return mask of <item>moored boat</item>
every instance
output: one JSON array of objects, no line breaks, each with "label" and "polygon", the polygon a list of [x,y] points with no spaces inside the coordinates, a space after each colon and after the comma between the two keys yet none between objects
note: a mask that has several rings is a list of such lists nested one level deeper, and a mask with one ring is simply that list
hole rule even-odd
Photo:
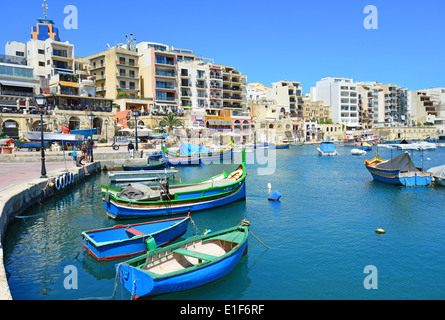
[{"label": "moored boat", "polygon": [[131,184],[125,188],[121,189],[113,188],[101,185],[104,206],[109,216],[115,219],[170,215],[184,213],[190,211],[196,211],[208,209],[228,204],[237,201],[246,199],[246,191],[245,152],[242,151],[243,162],[231,173],[224,172],[216,176],[196,182],[171,185],[165,183],[158,186],[147,186],[136,184]]},{"label": "moored boat", "polygon": [[165,169],[163,170],[142,170],[138,171],[132,170],[134,171],[109,171],[108,176],[111,182],[122,182],[126,181],[130,182],[151,181],[159,180],[169,178],[178,172],[178,170],[170,169]]},{"label": "moored boat", "polygon": [[[110,260],[123,258],[145,253],[150,248],[160,247],[169,244],[183,235],[186,231],[191,219],[189,214],[188,216],[164,220],[154,221],[129,225],[117,225],[113,227],[82,232],[83,246],[87,252],[98,260]],[[153,240],[155,245],[153,246]]]},{"label": "moored boat", "polygon": [[428,170],[428,172],[432,173],[434,178],[435,183],[441,186],[444,186],[445,188],[445,165],[443,165],[441,166],[435,167]]},{"label": "moored boat", "polygon": [[367,153],[366,151],[359,149],[352,149],[351,152],[352,155],[366,155]]},{"label": "moored boat", "polygon": [[216,150],[212,150],[206,147],[183,143],[180,148],[178,152],[173,151],[164,149],[163,154],[162,161],[166,161],[168,165],[200,165],[203,163],[221,160],[231,159],[233,150],[233,143],[231,142],[224,146],[220,149]]},{"label": "moored boat", "polygon": [[134,299],[144,298],[158,295],[187,290],[202,286],[219,279],[229,273],[238,263],[243,255],[247,253],[249,227],[241,225],[205,235],[198,235],[165,247],[152,250],[145,254],[116,265],[117,278],[130,293]]},{"label": "moored boat", "polygon": [[271,144],[270,143],[269,148],[274,149],[289,149],[290,145],[289,143],[279,143],[275,144]]},{"label": "moored boat", "polygon": [[334,143],[330,141],[323,141],[325,142],[321,142],[320,146],[317,149],[320,156],[334,156],[338,154],[334,147]]},{"label": "moored boat", "polygon": [[162,162],[144,165],[137,165],[133,166],[127,165],[122,165],[122,170],[125,171],[132,171],[151,170],[158,170],[162,169],[167,168],[167,163],[164,161],[162,161]]},{"label": "moored boat", "polygon": [[404,153],[390,160],[385,160],[376,156],[370,160],[365,160],[365,166],[371,174],[374,180],[390,184],[401,186],[427,186],[431,184],[433,175],[429,172],[425,172],[420,168],[416,167],[412,161],[408,153]]}]

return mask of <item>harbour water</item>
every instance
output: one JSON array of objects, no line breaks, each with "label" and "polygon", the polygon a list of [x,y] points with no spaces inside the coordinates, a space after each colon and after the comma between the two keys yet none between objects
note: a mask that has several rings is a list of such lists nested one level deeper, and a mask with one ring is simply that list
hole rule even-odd
[{"label": "harbour water", "polygon": [[[245,218],[250,222],[252,232],[264,245],[250,235],[248,253],[234,270],[222,279],[194,290],[156,297],[155,299],[265,300],[314,299],[444,299],[445,292],[445,188],[438,186],[414,188],[403,188],[374,181],[362,162],[373,157],[374,150],[363,156],[352,156],[348,147],[336,145],[339,155],[334,157],[319,157],[315,144],[276,151],[277,159],[275,173],[271,175],[258,175],[259,164],[247,164],[247,200],[191,215],[198,229],[217,230],[233,226]],[[115,287],[115,263],[97,262],[81,250],[81,232],[115,225],[140,222],[145,220],[114,221],[106,217],[100,196],[99,184],[109,184],[107,173],[102,173],[25,213],[26,218],[17,219],[8,226],[4,247],[4,262],[13,299],[84,299],[111,298]],[[199,180],[235,168],[236,164],[182,167],[172,183]],[[445,147],[423,153],[424,169],[445,164]],[[365,289],[364,282],[368,274],[363,270],[370,265],[377,269],[377,289]],[[129,299],[130,295],[117,284],[115,299]],[[277,190],[283,195],[279,202],[267,201],[268,195]],[[389,149],[379,148],[381,158],[390,158]],[[414,153],[414,163],[421,166],[421,153]],[[77,275],[77,289],[69,288],[75,283],[66,280]],[[381,235],[374,232],[380,227],[387,232]],[[193,235],[193,228],[189,227],[187,236]],[[401,153],[394,151],[393,157]]]}]

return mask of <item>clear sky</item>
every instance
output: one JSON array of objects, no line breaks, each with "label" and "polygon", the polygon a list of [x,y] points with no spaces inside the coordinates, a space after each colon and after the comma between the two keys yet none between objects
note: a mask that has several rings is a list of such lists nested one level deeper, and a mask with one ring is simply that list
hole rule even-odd
[{"label": "clear sky", "polygon": [[[323,77],[350,77],[357,81],[376,81],[395,84],[414,90],[445,86],[445,0],[340,0],[336,1],[314,0],[267,0],[187,0],[154,1],[148,0],[117,1],[113,0],[46,0],[49,6],[48,18],[54,20],[59,29],[62,40],[74,44],[76,56],[85,56],[106,50],[107,46],[125,42],[125,35],[133,33],[137,41],[159,42],[177,48],[192,49],[195,54],[214,59],[215,63],[232,66],[247,75],[248,82],[260,82],[266,85],[282,80],[300,81],[305,94]],[[2,47],[9,41],[26,41],[30,39],[30,32],[37,19],[43,17],[42,0],[2,0],[0,15],[0,43]],[[64,21],[68,14],[63,14],[66,5],[74,5],[78,10],[78,29],[64,29]],[[363,23],[368,14],[363,11],[368,4],[377,7],[377,29],[365,29]]]}]

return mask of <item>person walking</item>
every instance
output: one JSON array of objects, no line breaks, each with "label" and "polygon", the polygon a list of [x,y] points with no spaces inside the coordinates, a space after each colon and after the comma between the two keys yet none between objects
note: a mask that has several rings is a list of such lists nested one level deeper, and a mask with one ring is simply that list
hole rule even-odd
[{"label": "person walking", "polygon": [[130,154],[130,158],[133,159],[134,159],[134,150],[135,148],[132,142],[130,141],[127,147],[127,151],[128,150]]},{"label": "person walking", "polygon": [[72,154],[74,163],[77,165],[77,148],[75,147],[74,146]]},{"label": "person walking", "polygon": [[94,162],[93,157],[93,153],[94,143],[91,138],[92,137],[88,137],[87,146],[87,162]]}]

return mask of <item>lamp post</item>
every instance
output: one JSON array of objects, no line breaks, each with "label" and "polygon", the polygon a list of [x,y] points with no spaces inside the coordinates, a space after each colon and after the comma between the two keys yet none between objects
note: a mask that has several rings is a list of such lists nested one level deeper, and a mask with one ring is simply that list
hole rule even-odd
[{"label": "lamp post", "polygon": [[95,117],[95,116],[91,111],[89,115],[88,116],[88,117],[90,121],[91,137],[92,140],[93,138],[93,121]]},{"label": "lamp post", "polygon": [[106,143],[108,143],[107,127],[108,125],[108,119],[106,119],[104,123],[105,123],[106,129]]},{"label": "lamp post", "polygon": [[136,151],[138,151],[138,130],[137,117],[139,116],[139,112],[138,110],[134,110],[133,112],[135,119],[135,133],[136,147]]},{"label": "lamp post", "polygon": [[45,161],[44,139],[43,122],[43,107],[45,106],[46,102],[46,97],[41,94],[40,94],[35,97],[35,101],[38,106],[39,106],[40,112],[41,135],[41,177],[39,178],[47,178],[46,172]]}]

